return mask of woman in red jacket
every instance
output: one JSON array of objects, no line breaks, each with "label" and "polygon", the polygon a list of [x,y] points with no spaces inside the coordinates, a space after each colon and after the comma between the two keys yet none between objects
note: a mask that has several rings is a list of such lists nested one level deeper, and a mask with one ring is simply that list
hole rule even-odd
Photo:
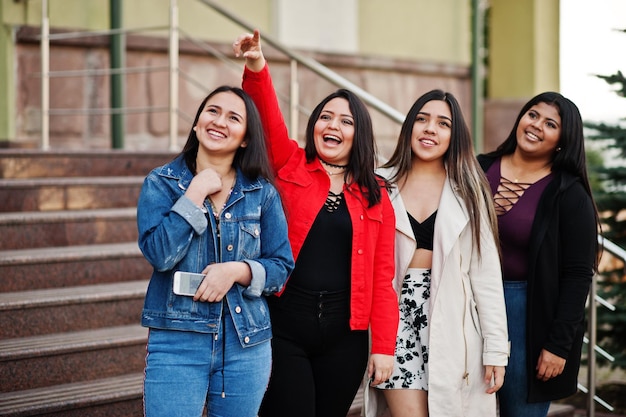
[{"label": "woman in red jacket", "polygon": [[[259,415],[272,417],[289,416],[346,417],[363,375],[367,371],[375,385],[385,380],[391,375],[398,320],[398,303],[393,289],[395,216],[383,182],[374,172],[376,154],[371,120],[364,103],[348,90],[340,89],[328,96],[313,111],[306,128],[306,147],[302,149],[295,140],[290,140],[278,103],[267,64],[262,53],[259,33],[241,35],[233,45],[235,54],[246,59],[242,88],[253,98],[259,110],[267,133],[269,154],[287,216],[290,242],[297,263],[283,292],[269,301],[274,336],[272,376]],[[371,354],[368,361],[368,329],[372,330]]]}]

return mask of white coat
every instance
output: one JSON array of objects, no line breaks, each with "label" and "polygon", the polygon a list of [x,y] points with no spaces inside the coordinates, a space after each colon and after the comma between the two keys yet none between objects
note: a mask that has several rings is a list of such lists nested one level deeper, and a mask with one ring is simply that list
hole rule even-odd
[{"label": "white coat", "polygon": [[[480,260],[475,246],[466,206],[456,194],[450,180],[446,178],[439,205],[434,231],[429,322],[429,387],[428,396],[429,414],[434,417],[496,417],[496,396],[485,392],[488,387],[484,382],[484,365],[507,366],[509,347],[507,329],[507,323],[499,254],[485,215],[481,223],[481,255]],[[389,191],[396,217],[395,257],[396,267],[394,286],[399,296],[402,282],[416,248],[416,243],[399,190],[395,186]],[[381,416],[387,407],[381,391],[370,387],[365,389],[363,415],[370,417]],[[390,169],[381,169],[378,173],[389,179],[392,173]]]}]

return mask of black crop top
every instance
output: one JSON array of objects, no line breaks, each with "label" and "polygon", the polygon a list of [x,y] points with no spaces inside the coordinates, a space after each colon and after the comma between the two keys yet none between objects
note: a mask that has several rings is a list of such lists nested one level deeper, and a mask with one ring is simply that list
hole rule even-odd
[{"label": "black crop top", "polygon": [[436,209],[423,223],[420,223],[407,211],[412,230],[417,242],[417,248],[420,249],[433,250],[433,244],[434,228],[437,211]]}]

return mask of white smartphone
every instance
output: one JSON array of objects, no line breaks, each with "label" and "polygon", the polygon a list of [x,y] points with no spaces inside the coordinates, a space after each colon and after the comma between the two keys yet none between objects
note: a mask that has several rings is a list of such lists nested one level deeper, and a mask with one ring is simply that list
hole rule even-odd
[{"label": "white smartphone", "polygon": [[205,275],[198,273],[192,273],[188,272],[176,271],[174,274],[173,288],[173,292],[178,295],[194,296],[197,290],[205,276]]}]

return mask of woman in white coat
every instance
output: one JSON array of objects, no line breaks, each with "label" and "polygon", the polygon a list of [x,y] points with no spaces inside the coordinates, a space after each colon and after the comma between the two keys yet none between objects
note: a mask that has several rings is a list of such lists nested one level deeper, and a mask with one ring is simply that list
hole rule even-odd
[{"label": "woman in white coat", "polygon": [[367,417],[383,415],[387,407],[392,417],[418,416],[457,417],[465,416],[488,417],[497,415],[495,392],[502,386],[509,353],[506,315],[497,238],[497,225],[488,185],[474,155],[470,134],[457,101],[451,94],[434,89],[418,98],[409,111],[403,124],[397,146],[391,158],[378,172],[390,181],[390,195],[396,214],[396,274],[394,285],[399,297],[400,314],[394,371],[389,380],[366,390],[365,413]]}]

